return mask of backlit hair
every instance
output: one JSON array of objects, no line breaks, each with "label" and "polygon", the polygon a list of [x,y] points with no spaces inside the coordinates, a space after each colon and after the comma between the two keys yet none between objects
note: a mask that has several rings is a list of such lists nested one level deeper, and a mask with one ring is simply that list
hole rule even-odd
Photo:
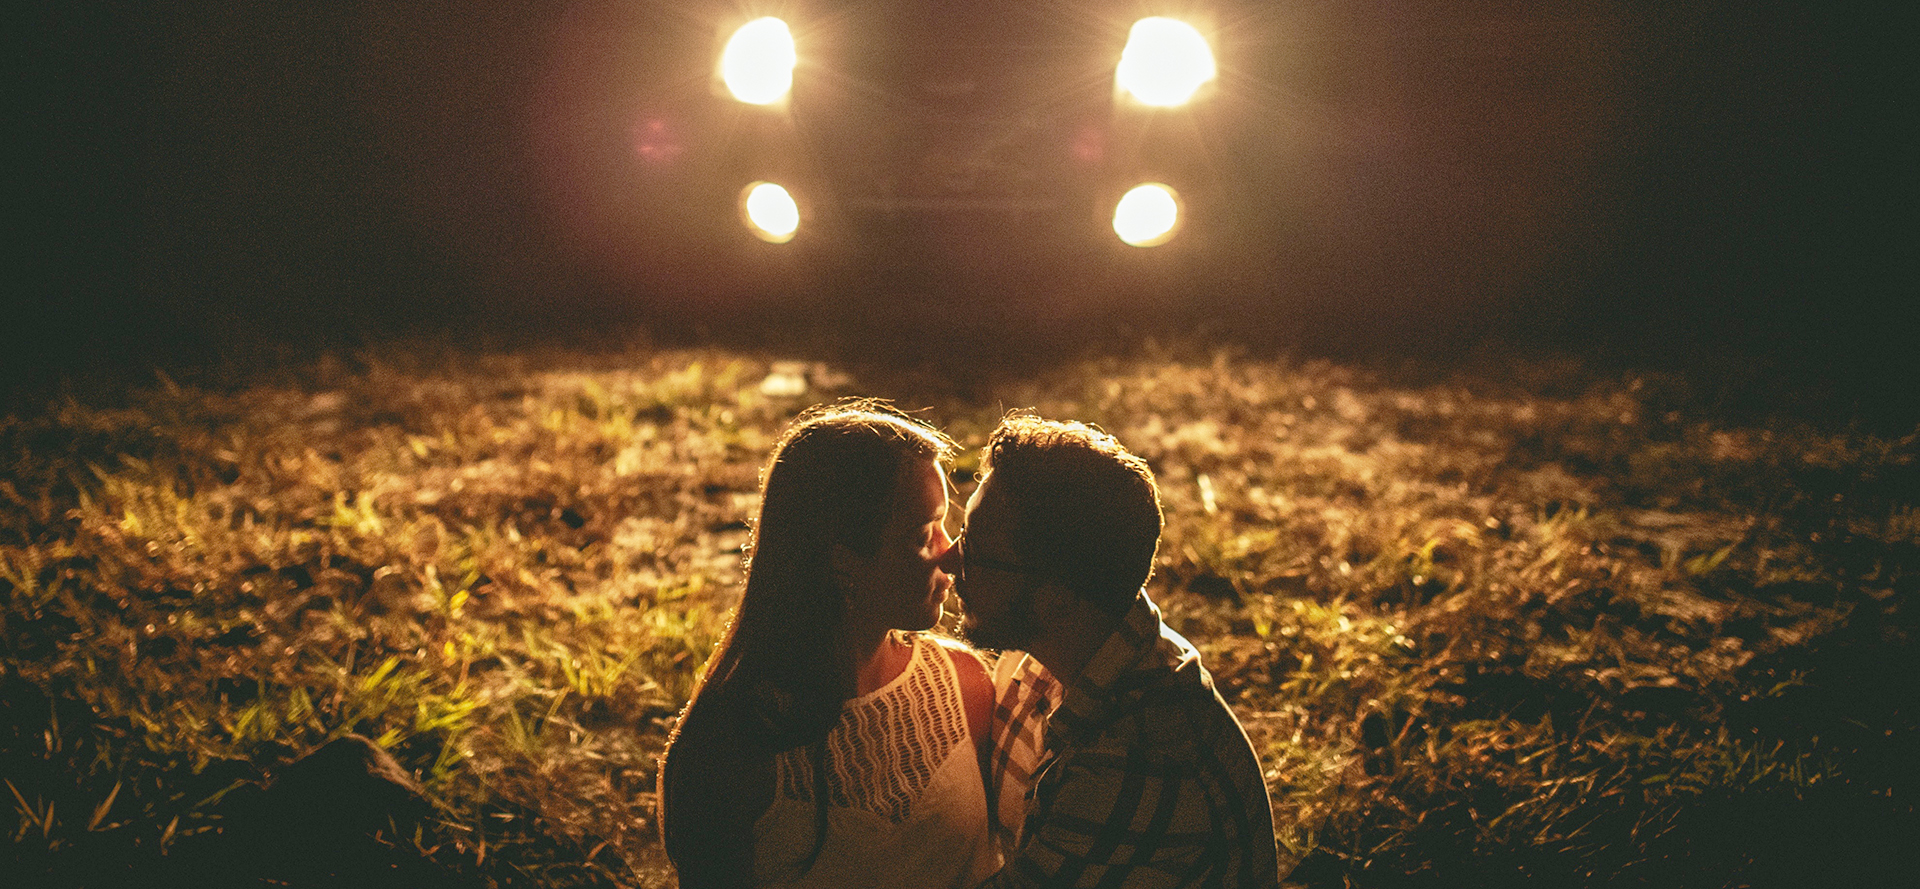
[{"label": "backlit hair", "polygon": [[1084,423],[1047,420],[1027,413],[1013,413],[1005,417],[988,441],[982,467],[992,481],[992,490],[1009,508],[1013,552],[1031,569],[1068,587],[1109,613],[1122,614],[1150,576],[1163,520],[1153,474],[1145,460],[1131,453],[1112,435]]},{"label": "backlit hair", "polygon": [[[738,774],[752,760],[766,762],[778,751],[811,744],[817,757],[856,681],[844,634],[847,599],[833,579],[828,555],[835,544],[872,555],[916,465],[949,460],[954,450],[950,438],[880,400],[862,399],[817,406],[798,415],[777,442],[761,476],[761,497],[741,603],[673,732],[661,767],[662,833],[670,857],[680,869],[706,871],[741,851],[716,847],[700,836],[699,817],[676,818],[676,810],[726,806],[732,801],[712,799],[715,775]],[[824,842],[826,791],[819,786],[816,847]]]}]

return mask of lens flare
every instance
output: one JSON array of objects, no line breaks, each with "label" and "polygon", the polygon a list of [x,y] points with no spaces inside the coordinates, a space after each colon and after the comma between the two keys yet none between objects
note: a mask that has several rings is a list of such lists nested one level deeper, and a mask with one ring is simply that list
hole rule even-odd
[{"label": "lens flare", "polygon": [[799,211],[796,203],[788,191],[780,185],[768,182],[755,182],[742,191],[741,206],[744,219],[756,236],[769,243],[782,244],[793,239],[799,225]]},{"label": "lens flare", "polygon": [[720,73],[724,83],[735,98],[748,104],[765,105],[780,101],[791,90],[797,57],[794,41],[788,25],[779,18],[765,17],[743,24],[727,42],[720,59]]},{"label": "lens flare", "polygon": [[1163,244],[1172,238],[1179,221],[1180,209],[1177,196],[1170,187],[1157,183],[1148,183],[1137,186],[1126,193],[1116,205],[1112,227],[1123,242],[1135,247],[1151,247]]},{"label": "lens flare", "polygon": [[1174,107],[1187,103],[1202,86],[1216,77],[1217,69],[1213,54],[1204,36],[1188,23],[1164,17],[1148,17],[1134,23],[1116,71],[1116,80],[1120,87],[1144,104],[1157,107]]}]

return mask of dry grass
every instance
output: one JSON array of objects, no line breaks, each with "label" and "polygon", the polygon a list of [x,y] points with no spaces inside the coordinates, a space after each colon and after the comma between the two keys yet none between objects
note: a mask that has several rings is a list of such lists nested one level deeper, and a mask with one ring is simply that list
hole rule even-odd
[{"label": "dry grass", "polygon": [[976,447],[1005,406],[1100,423],[1150,460],[1160,476],[1169,519],[1153,593],[1203,650],[1266,757],[1290,879],[1307,885],[1514,884],[1784,885],[1850,868],[1870,878],[1912,861],[1896,842],[1913,826],[1917,689],[1911,594],[1920,565],[1920,442],[1792,425],[1746,428],[1701,415],[1679,380],[1597,376],[1568,364],[1516,363],[1501,374],[1408,385],[1342,366],[1193,353],[1094,359],[974,391],[818,372],[804,397],[766,393],[764,356],[714,351],[406,355],[402,350],[308,364],[223,392],[159,383],[112,405],[62,401],[0,422],[0,766],[14,814],[8,868],[58,881],[80,867],[133,867],[222,827],[220,800],[330,738],[357,731],[388,747],[442,805],[444,824],[414,842],[432,859],[500,885],[669,886],[650,816],[655,756],[737,590],[758,466],[778,429],[804,404],[848,393],[891,395]]}]

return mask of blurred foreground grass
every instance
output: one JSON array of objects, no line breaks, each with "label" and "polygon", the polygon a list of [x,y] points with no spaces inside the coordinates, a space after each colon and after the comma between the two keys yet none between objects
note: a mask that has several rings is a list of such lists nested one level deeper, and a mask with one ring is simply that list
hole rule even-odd
[{"label": "blurred foreground grass", "polygon": [[422,360],[399,350],[312,362],[220,391],[158,382],[107,404],[63,400],[0,420],[0,805],[12,810],[1,870],[54,886],[131,872],[223,827],[221,801],[331,738],[357,731],[389,749],[441,806],[437,830],[411,838],[414,853],[495,885],[670,886],[650,814],[656,755],[737,591],[760,461],[795,410],[845,393],[892,396],[976,449],[1005,407],[1100,423],[1154,463],[1169,522],[1151,592],[1199,645],[1266,758],[1289,881],[1307,885],[1808,885],[1881,879],[1911,870],[1920,675],[1912,598],[1920,567],[1920,441],[1776,422],[1762,429],[1716,421],[1672,378],[1595,375],[1570,364],[1514,362],[1504,373],[1404,384],[1347,367],[1195,352],[1096,358],[985,386],[944,385],[926,378],[857,379],[823,365],[775,374],[769,355],[728,352],[445,354]]}]

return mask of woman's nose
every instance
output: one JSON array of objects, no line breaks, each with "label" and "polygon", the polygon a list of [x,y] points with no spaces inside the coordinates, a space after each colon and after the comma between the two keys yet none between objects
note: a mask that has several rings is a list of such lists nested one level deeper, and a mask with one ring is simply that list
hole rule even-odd
[{"label": "woman's nose", "polygon": [[959,571],[961,549],[956,538],[947,535],[943,528],[938,541],[940,547],[935,558],[935,563],[941,570],[950,575],[957,575]]}]

